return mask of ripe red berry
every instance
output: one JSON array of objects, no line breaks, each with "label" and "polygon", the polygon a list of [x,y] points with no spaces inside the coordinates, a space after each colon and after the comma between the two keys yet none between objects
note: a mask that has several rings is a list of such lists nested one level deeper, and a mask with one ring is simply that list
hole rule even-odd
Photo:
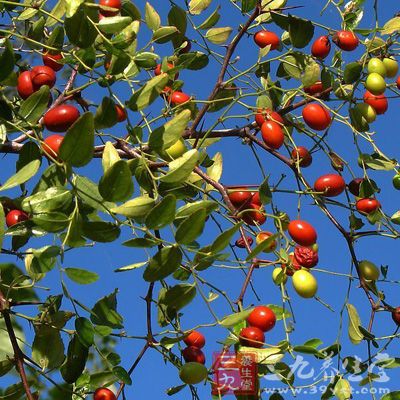
[{"label": "ripe red berry", "polygon": [[344,180],[340,175],[336,174],[328,174],[321,176],[315,181],[314,186],[315,191],[320,192],[324,192],[320,194],[327,197],[334,197],[339,195],[345,190],[346,184]]},{"label": "ripe red berry", "polygon": [[94,393],[93,400],[116,400],[116,396],[115,395],[110,389],[106,388],[98,388]]},{"label": "ripe red berry", "polygon": [[242,329],[240,332],[239,336],[240,344],[243,346],[259,348],[263,346],[265,338],[264,334],[262,330],[256,327],[250,326],[252,327],[247,327]]},{"label": "ripe red berry", "polygon": [[266,216],[260,211],[260,207],[258,204],[250,203],[249,205],[245,207],[246,210],[241,214],[242,218],[247,224],[255,226],[256,225],[262,225],[266,220]]},{"label": "ripe red berry", "polygon": [[316,39],[313,43],[311,50],[312,55],[318,59],[322,59],[326,58],[329,54],[331,49],[331,44],[328,36],[320,36],[320,37]]},{"label": "ripe red berry", "polygon": [[41,87],[45,85],[49,86],[51,88],[53,87],[56,81],[56,76],[55,71],[51,68],[45,65],[41,66],[37,66],[32,68],[31,73],[31,77],[33,86],[35,90],[37,90]]},{"label": "ripe red berry", "polygon": [[284,124],[284,120],[278,112],[272,111],[268,109],[259,109],[256,114],[255,116],[255,120],[258,126],[261,128],[262,124],[267,121],[271,120],[279,124]]},{"label": "ripe red berry", "polygon": [[118,9],[115,11],[100,9],[100,14],[107,17],[114,16],[118,14],[120,9],[121,9],[121,0],[100,0],[99,3],[102,6]]},{"label": "ripe red berry", "polygon": [[78,109],[72,105],[64,104],[59,106],[55,107],[47,112],[44,116],[43,123],[46,128],[50,131],[55,132],[63,132],[67,131],[72,124],[79,118],[80,114]]},{"label": "ripe red berry", "polygon": [[302,220],[292,220],[288,226],[288,231],[293,240],[300,245],[305,246],[310,246],[314,244],[317,240],[317,234],[313,226],[307,222]]},{"label": "ripe red berry", "polygon": [[284,138],[285,138],[282,127],[276,122],[272,121],[267,121],[262,124],[261,128],[261,132],[264,143],[268,146],[274,149],[279,149],[284,142]]},{"label": "ripe red berry", "polygon": [[274,312],[268,307],[264,306],[258,306],[254,308],[254,309],[247,318],[247,322],[249,326],[256,327],[260,329],[261,331],[266,332],[270,330],[275,326],[276,320],[276,316]]},{"label": "ripe red berry", "polygon": [[376,114],[380,115],[385,113],[387,111],[388,107],[388,101],[385,95],[384,94],[378,95],[374,95],[368,91],[366,91],[363,97],[365,103],[366,103],[373,107],[376,112]]},{"label": "ripe red berry", "polygon": [[294,149],[293,149],[291,153],[291,157],[294,162],[297,162],[299,159],[299,166],[304,168],[310,166],[312,162],[312,156],[308,150],[308,149],[302,146],[299,146]]},{"label": "ripe red berry", "polygon": [[34,90],[30,71],[24,71],[19,75],[17,85],[17,89],[18,93],[22,99],[26,99],[27,98],[32,94],[34,93]]},{"label": "ripe red berry", "polygon": [[28,216],[24,211],[18,210],[12,210],[8,212],[6,216],[6,223],[7,227],[11,227],[16,224],[26,220],[30,218]]},{"label": "ripe red berry", "polygon": [[270,50],[274,50],[279,47],[280,41],[279,37],[273,32],[263,30],[257,32],[254,36],[254,40],[257,45],[261,48],[263,48],[269,45],[271,46]]},{"label": "ripe red berry", "polygon": [[314,95],[322,92],[323,90],[323,85],[321,81],[320,81],[318,82],[317,82],[312,85],[305,87],[304,86],[304,91],[308,94],[313,96]]},{"label": "ripe red berry", "polygon": [[183,357],[186,362],[197,362],[203,364],[205,364],[205,356],[203,352],[198,348],[194,346],[189,346],[184,349],[183,348],[182,355]]},{"label": "ripe red berry", "polygon": [[400,307],[396,307],[392,312],[392,318],[394,322],[398,325],[400,325]]},{"label": "ripe red berry", "polygon": [[331,118],[330,114],[327,109],[319,104],[307,104],[303,109],[302,113],[305,123],[311,128],[318,131],[323,130],[327,128],[331,122]]},{"label": "ripe red berry", "polygon": [[118,104],[115,105],[115,106],[117,113],[117,118],[118,122],[122,122],[127,119],[127,114],[125,109]]},{"label": "ripe red berry", "polygon": [[248,191],[244,188],[242,189],[238,188],[233,191],[228,193],[228,196],[233,205],[237,208],[241,207],[246,204],[250,202],[253,196],[252,192]]},{"label": "ripe red berry", "polygon": [[379,201],[375,199],[371,198],[365,198],[358,200],[356,203],[356,207],[359,212],[365,214],[369,214],[375,211],[381,207],[381,205]]},{"label": "ripe red berry", "polygon": [[59,71],[63,68],[63,64],[58,62],[58,60],[64,59],[61,53],[51,54],[47,52],[43,54],[42,58],[44,65],[45,65],[51,68],[55,71]]},{"label": "ripe red berry", "polygon": [[60,147],[63,140],[63,136],[59,135],[51,135],[45,139],[43,145],[42,144],[42,149],[46,155],[52,158],[57,158],[59,153]]},{"label": "ripe red berry", "polygon": [[333,39],[334,43],[341,49],[345,51],[352,51],[356,49],[359,43],[359,39],[357,37],[353,32],[349,31],[339,31],[334,35]]},{"label": "ripe red berry", "polygon": [[170,96],[170,101],[173,106],[176,106],[187,102],[192,98],[188,95],[180,91],[174,91]]},{"label": "ripe red berry", "polygon": [[193,346],[199,349],[201,349],[205,344],[205,339],[204,335],[199,332],[194,330],[184,339],[184,343],[188,346]]}]

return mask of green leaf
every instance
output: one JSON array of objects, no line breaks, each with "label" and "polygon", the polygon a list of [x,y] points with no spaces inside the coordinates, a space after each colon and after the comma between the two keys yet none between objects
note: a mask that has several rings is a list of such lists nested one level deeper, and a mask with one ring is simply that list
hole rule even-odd
[{"label": "green leaf", "polygon": [[382,396],[380,400],[400,400],[400,391],[396,391],[388,393],[383,396]]},{"label": "green leaf", "polygon": [[121,381],[128,385],[131,385],[132,383],[132,379],[124,368],[120,366],[114,366],[112,370],[114,375]]},{"label": "green leaf", "polygon": [[314,35],[314,26],[311,21],[302,19],[291,15],[289,15],[288,19],[289,27],[288,31],[289,31],[290,40],[294,47],[299,48],[304,48],[312,39]]},{"label": "green leaf", "polygon": [[283,307],[275,305],[276,304],[268,304],[267,307],[271,309],[274,313],[276,317],[277,320],[280,320],[293,317],[292,316],[292,314],[287,310],[289,309],[284,309]]},{"label": "green leaf", "polygon": [[[256,363],[260,365],[275,365],[281,361],[285,355],[280,347],[258,348],[241,346],[239,352],[243,352],[245,354],[254,354],[255,356]],[[288,376],[291,371],[289,366],[288,368]],[[284,376],[286,375],[281,373],[279,374]]]},{"label": "green leaf", "polygon": [[132,195],[134,187],[131,172],[128,164],[125,160],[121,160],[116,162],[106,171],[104,175],[101,179],[99,183],[99,190],[100,194],[104,199],[115,202],[120,201],[124,201]]},{"label": "green leaf", "polygon": [[278,234],[274,234],[267,239],[262,241],[262,242],[255,247],[253,249],[247,256],[245,261],[249,261],[253,258],[258,254],[269,247],[273,241],[277,239],[279,236]]},{"label": "green leaf", "polygon": [[107,34],[113,34],[121,31],[132,23],[132,19],[128,16],[111,16],[113,17],[102,18],[98,24],[98,27],[101,32]]},{"label": "green leaf", "polygon": [[391,221],[395,224],[400,225],[400,210],[396,212],[390,217]]},{"label": "green leaf", "polygon": [[169,172],[161,177],[160,180],[167,183],[180,183],[185,181],[190,175],[197,164],[200,156],[199,152],[195,149],[191,149],[178,158],[169,163]]},{"label": "green leaf", "polygon": [[191,302],[195,298],[196,294],[196,288],[194,284],[179,284],[170,288],[166,291],[163,299],[161,303],[167,307],[171,311],[173,310],[174,312],[178,311]]},{"label": "green leaf", "polygon": [[186,387],[186,384],[181,385],[172,387],[171,387],[166,390],[166,394],[169,396],[171,396],[177,393],[178,393]]},{"label": "green leaf", "polygon": [[148,248],[154,247],[155,246],[161,242],[151,238],[135,238],[126,241],[121,244],[128,247]]},{"label": "green leaf", "polygon": [[45,326],[41,326],[35,336],[32,346],[32,359],[44,369],[51,369],[60,367],[65,358],[64,353],[64,345],[59,330]]},{"label": "green leaf", "polygon": [[68,346],[67,357],[63,365],[61,366],[60,371],[64,381],[70,384],[74,383],[82,374],[85,368],[86,363],[88,359],[89,352],[87,347],[82,344],[77,335],[74,335],[70,341]]},{"label": "green leaf", "polygon": [[30,179],[36,174],[39,169],[40,165],[40,160],[34,160],[29,163],[22,168],[11,177],[0,187],[0,191],[2,191],[13,188],[26,182]]},{"label": "green leaf", "polygon": [[205,38],[209,41],[214,44],[224,44],[228,39],[232,32],[232,28],[230,27],[223,27],[219,28],[212,28],[207,31],[205,35]]},{"label": "green leaf", "polygon": [[191,111],[186,109],[177,114],[169,121],[164,125],[154,130],[150,133],[149,140],[149,146],[153,149],[158,150],[162,150],[166,149],[170,147],[178,141],[182,136],[191,118]]},{"label": "green leaf", "polygon": [[182,259],[182,254],[181,250],[177,247],[173,246],[167,246],[158,251],[151,259],[143,275],[144,280],[148,282],[154,282],[165,278],[176,270],[180,266]]},{"label": "green leaf", "polygon": [[83,236],[84,236],[91,240],[104,243],[111,242],[115,241],[119,236],[121,232],[120,227],[110,222],[98,221],[92,221],[94,222],[87,221],[83,221],[82,228],[83,232]]},{"label": "green leaf", "polygon": [[114,270],[114,272],[123,272],[130,271],[135,269],[140,268],[146,265],[147,264],[147,260],[146,262],[142,262],[131,264],[123,267],[117,268],[119,269]]},{"label": "green leaf", "polygon": [[40,160],[42,156],[41,152],[37,144],[33,142],[26,142],[22,147],[22,148],[19,154],[18,160],[16,163],[16,171],[18,171],[26,165],[35,160]]},{"label": "green leaf", "polygon": [[252,308],[247,310],[233,314],[226,316],[221,320],[219,322],[220,325],[226,328],[232,327],[246,320],[248,316],[249,316],[253,309]]},{"label": "green leaf", "polygon": [[352,398],[352,389],[350,384],[346,379],[340,378],[337,382],[334,389],[334,393],[336,397],[340,400],[347,400]]},{"label": "green leaf", "polygon": [[178,34],[178,29],[174,26],[163,26],[156,30],[153,35],[152,40],[153,41],[157,43],[162,44],[167,42],[173,39],[174,35]]},{"label": "green leaf", "polygon": [[192,214],[182,221],[177,228],[175,235],[175,238],[178,244],[189,244],[195,240],[199,236],[200,236],[203,231],[205,224],[206,218],[207,216],[205,210],[201,209]]},{"label": "green leaf", "polygon": [[173,5],[170,9],[170,10],[168,14],[168,23],[170,26],[174,26],[178,29],[179,33],[179,35],[183,38],[186,32],[187,26],[187,22],[186,11],[180,7],[175,5]]},{"label": "green leaf", "polygon": [[60,187],[50,187],[49,189],[35,193],[34,195],[27,197],[22,201],[21,206],[24,211],[35,214],[42,213],[46,213],[57,210],[67,210],[70,206],[72,202],[73,198],[71,191]]},{"label": "green leaf", "polygon": [[6,359],[0,361],[0,377],[4,376],[5,375],[11,370],[13,369],[14,365],[12,361],[8,359]]},{"label": "green leaf", "polygon": [[80,199],[82,199],[84,203],[93,208],[105,212],[107,211],[106,207],[109,206],[113,207],[113,203],[108,203],[103,199],[98,190],[98,186],[88,178],[76,175],[73,182],[76,193]]},{"label": "green leaf", "polygon": [[105,172],[113,165],[118,161],[121,159],[118,153],[118,152],[112,143],[108,141],[105,145],[103,153],[102,160],[103,171]]},{"label": "green leaf", "polygon": [[201,200],[195,202],[186,204],[178,209],[176,214],[176,218],[185,218],[197,211],[203,209],[205,210],[207,215],[208,215],[219,207],[216,203],[216,202],[209,200]]},{"label": "green leaf", "polygon": [[82,167],[89,163],[93,157],[94,145],[94,121],[93,114],[89,112],[85,112],[68,130],[60,147],[60,158],[64,161],[75,167]]},{"label": "green leaf", "polygon": [[95,282],[99,279],[99,275],[97,273],[86,270],[85,269],[73,268],[67,267],[69,268],[65,268],[65,272],[68,277],[73,281],[76,283],[81,284],[90,284]]},{"label": "green leaf", "polygon": [[6,39],[3,44],[4,48],[4,50],[0,56],[0,66],[1,64],[0,73],[0,82],[4,81],[13,71],[15,62],[14,52],[12,44],[9,40],[10,39]]},{"label": "green leaf", "polygon": [[140,89],[134,93],[127,103],[128,107],[133,111],[139,111],[145,108],[152,103],[159,95],[163,91],[169,80],[169,74],[163,73],[147,81],[145,85]]},{"label": "green leaf", "polygon": [[55,265],[56,259],[60,252],[60,248],[56,246],[45,246],[38,249],[33,249],[31,250],[33,257],[31,261],[31,267],[33,272],[38,273],[45,273],[53,269]]},{"label": "green leaf", "polygon": [[200,14],[209,7],[212,1],[213,0],[190,0],[189,5],[189,12],[194,15],[198,15]]},{"label": "green leaf", "polygon": [[360,332],[359,326],[361,326],[361,322],[360,318],[356,309],[353,305],[349,304],[346,304],[346,306],[349,318],[348,334],[350,339],[353,344],[358,344],[364,339],[364,335]]},{"label": "green leaf", "polygon": [[123,215],[129,218],[136,218],[140,217],[144,219],[147,214],[153,207],[155,202],[152,198],[145,196],[140,196],[128,201],[120,206],[114,207],[110,211],[114,213]]},{"label": "green leaf", "polygon": [[97,109],[94,118],[94,125],[96,129],[100,129],[109,128],[115,125],[118,121],[117,116],[116,106],[113,100],[109,97],[104,97],[101,104]]},{"label": "green leaf", "polygon": [[155,31],[160,27],[161,23],[161,19],[159,15],[152,5],[150,3],[146,2],[145,9],[145,22],[149,29],[153,31]]},{"label": "green leaf", "polygon": [[301,80],[304,87],[307,87],[312,85],[319,81],[321,73],[319,64],[313,61],[311,61],[306,64]]},{"label": "green leaf", "polygon": [[79,339],[84,346],[86,347],[90,347],[94,342],[94,332],[95,334],[94,328],[91,322],[87,319],[83,317],[80,317],[75,320],[75,329]]},{"label": "green leaf", "polygon": [[254,9],[257,3],[257,0],[242,0],[242,4],[241,9],[242,9],[242,13],[246,13]]},{"label": "green leaf", "polygon": [[355,82],[360,79],[362,71],[362,66],[363,65],[358,62],[352,62],[348,64],[347,64],[344,71],[344,76],[343,76],[345,84],[351,84]]},{"label": "green leaf", "polygon": [[148,229],[160,229],[165,226],[173,222],[175,217],[176,205],[176,197],[170,194],[164,197],[162,201],[155,205],[153,209],[149,212],[145,219],[145,224]]},{"label": "green leaf", "polygon": [[400,17],[398,16],[396,17],[391,19],[386,22],[380,32],[383,35],[389,35],[400,31]]},{"label": "green leaf", "polygon": [[120,329],[123,328],[123,319],[121,315],[116,311],[117,305],[117,297],[116,299],[117,290],[109,295],[102,298],[94,305],[90,319],[96,325],[102,325],[116,329]]},{"label": "green leaf", "polygon": [[34,93],[22,102],[19,112],[19,114],[23,119],[32,124],[36,124],[44,113],[48,107],[49,97],[50,92],[49,87],[45,85],[41,87],[38,91]]},{"label": "green leaf", "polygon": [[261,202],[263,205],[270,204],[272,200],[272,193],[269,186],[269,177],[266,177],[262,183],[259,188],[259,195]]},{"label": "green leaf", "polygon": [[232,238],[236,233],[242,225],[243,224],[239,223],[233,226],[227,230],[221,233],[214,241],[211,246],[211,252],[213,253],[217,253],[225,249],[229,244]]},{"label": "green leaf", "polygon": [[[65,18],[64,25],[66,34],[71,43],[83,49],[88,47],[92,45],[97,37],[98,33],[93,25],[92,21],[96,23],[98,22],[98,9],[94,7],[85,6],[83,3],[71,17]],[[108,19],[113,17],[108,17]]]}]

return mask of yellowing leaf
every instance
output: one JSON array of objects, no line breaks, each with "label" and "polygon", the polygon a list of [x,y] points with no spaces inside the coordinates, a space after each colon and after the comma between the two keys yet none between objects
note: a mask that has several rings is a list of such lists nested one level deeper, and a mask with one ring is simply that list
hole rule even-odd
[{"label": "yellowing leaf", "polygon": [[208,40],[212,43],[217,44],[221,44],[225,43],[228,39],[232,31],[232,27],[222,27],[220,28],[212,28],[208,30],[205,36],[207,40]]}]

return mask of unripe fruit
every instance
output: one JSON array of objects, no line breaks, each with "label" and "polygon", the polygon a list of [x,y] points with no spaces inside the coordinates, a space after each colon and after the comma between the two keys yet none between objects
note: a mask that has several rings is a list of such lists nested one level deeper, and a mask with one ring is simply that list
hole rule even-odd
[{"label": "unripe fruit", "polygon": [[323,59],[327,57],[328,56],[331,49],[331,44],[328,36],[320,36],[320,37],[316,39],[313,43],[311,50],[312,55],[317,58],[319,59]]},{"label": "unripe fruit", "polygon": [[43,123],[46,129],[53,132],[66,132],[73,123],[79,118],[80,114],[78,109],[72,105],[64,104],[53,108],[45,114],[43,119]]},{"label": "unripe fruit", "polygon": [[322,176],[321,176],[315,181],[314,186],[315,191],[322,192],[321,195],[327,197],[334,197],[339,195],[345,190],[346,184],[344,180],[340,175],[336,174],[327,174]]},{"label": "unripe fruit", "polygon": [[313,297],[316,293],[318,289],[318,285],[316,280],[312,274],[305,270],[299,270],[294,273],[292,280],[293,286],[298,295],[304,298],[309,298]]},{"label": "unripe fruit", "polygon": [[358,103],[354,108],[368,123],[372,123],[376,120],[376,116],[377,114],[374,108],[370,105],[366,103]]},{"label": "unripe fruit", "polygon": [[396,307],[392,312],[392,318],[394,322],[398,325],[400,325],[400,307]]},{"label": "unripe fruit", "polygon": [[43,145],[42,144],[42,149],[46,155],[52,158],[57,158],[58,156],[61,144],[64,138],[60,135],[51,135],[45,139]]},{"label": "unripe fruit", "polygon": [[277,285],[278,285],[282,282],[280,282],[281,280],[284,285],[287,281],[287,274],[279,267],[275,267],[272,272],[272,276],[273,282]]},{"label": "unripe fruit", "polygon": [[30,71],[25,71],[20,74],[18,78],[17,89],[18,93],[22,99],[26,99],[27,98],[32,94],[34,93],[34,90]]},{"label": "unripe fruit", "polygon": [[270,120],[279,124],[284,124],[284,120],[278,112],[272,111],[268,109],[259,109],[256,114],[255,116],[255,120],[258,126],[261,128],[262,124],[265,122]]},{"label": "unripe fruit", "polygon": [[371,262],[367,260],[363,260],[359,262],[359,267],[360,275],[366,280],[371,281],[375,281],[379,279],[380,274],[379,270],[374,263]]},{"label": "unripe fruit", "polygon": [[171,146],[165,150],[169,157],[174,160],[175,159],[181,157],[187,150],[183,139],[181,139],[179,140]]},{"label": "unripe fruit", "polygon": [[276,122],[272,121],[267,121],[262,124],[261,128],[261,132],[263,140],[265,144],[273,149],[279,149],[284,142],[284,135],[282,127]]},{"label": "unripe fruit", "polygon": [[334,43],[341,49],[345,51],[352,51],[356,49],[359,43],[359,39],[357,37],[353,32],[349,31],[339,31],[334,35],[333,39]]},{"label": "unripe fruit", "polygon": [[115,106],[117,114],[117,120],[118,122],[122,122],[126,120],[127,119],[127,115],[126,111],[123,107],[118,104],[115,105]]},{"label": "unripe fruit", "polygon": [[384,93],[386,89],[386,83],[383,77],[380,75],[376,73],[372,73],[368,75],[368,76],[365,83],[365,86],[368,91],[375,95],[380,95]]},{"label": "unripe fruit", "polygon": [[307,104],[303,109],[302,113],[305,123],[311,128],[318,131],[326,129],[331,123],[331,118],[330,114],[327,109],[319,104]]},{"label": "unripe fruit", "polygon": [[43,54],[42,58],[44,65],[49,67],[55,71],[58,71],[62,69],[64,65],[63,64],[58,62],[59,60],[63,59],[63,57],[61,53],[52,54],[47,52]]},{"label": "unripe fruit", "polygon": [[239,338],[240,344],[243,346],[251,347],[260,348],[264,345],[265,336],[262,330],[256,327],[250,326],[252,327],[248,327],[244,328],[240,331]]},{"label": "unripe fruit", "polygon": [[12,210],[8,212],[6,216],[6,223],[7,227],[11,227],[16,224],[29,219],[28,214],[27,215],[24,211],[18,210]]},{"label": "unripe fruit", "polygon": [[299,166],[304,168],[310,166],[312,162],[312,156],[308,149],[302,146],[299,146],[292,150],[291,155],[292,160],[297,163],[299,160]]},{"label": "unripe fruit", "polygon": [[205,356],[203,352],[198,348],[193,346],[189,346],[184,349],[183,348],[182,355],[183,357],[186,362],[196,362],[201,364],[205,364]]},{"label": "unripe fruit", "polygon": [[373,73],[377,73],[383,77],[386,77],[387,73],[387,71],[385,65],[382,60],[379,60],[381,59],[374,57],[376,58],[371,58],[368,63],[367,68],[369,74]]},{"label": "unripe fruit", "polygon": [[291,237],[294,241],[300,245],[305,246],[310,246],[314,244],[317,240],[317,234],[313,226],[307,222],[302,220],[293,220],[289,223],[288,230]]},{"label": "unripe fruit", "polygon": [[121,9],[121,0],[100,0],[99,3],[100,5],[117,9],[116,11],[112,11],[100,9],[100,14],[107,17],[114,16],[118,14],[120,9]]},{"label": "unripe fruit", "polygon": [[170,101],[173,106],[181,105],[182,104],[187,102],[192,98],[188,95],[180,91],[174,91],[170,96]]},{"label": "unripe fruit", "polygon": [[36,92],[39,88],[45,85],[49,86],[49,89],[53,87],[56,81],[56,75],[53,69],[49,67],[44,65],[45,66],[37,66],[32,68],[31,73],[31,77],[33,86]]},{"label": "unripe fruit", "polygon": [[388,107],[388,101],[385,95],[382,94],[377,96],[368,91],[366,91],[363,97],[365,103],[366,103],[373,107],[376,113],[376,114],[380,115],[385,113],[387,111]]},{"label": "unripe fruit", "polygon": [[390,57],[387,57],[383,59],[383,62],[386,68],[387,76],[388,78],[392,78],[396,76],[398,72],[399,67],[398,63],[394,58]]},{"label": "unripe fruit", "polygon": [[195,331],[190,332],[188,336],[184,339],[184,343],[188,346],[193,346],[199,349],[201,349],[205,344],[205,339],[204,335],[199,332],[194,330]]},{"label": "unripe fruit", "polygon": [[279,47],[280,41],[279,37],[273,32],[262,30],[257,32],[254,36],[254,40],[257,45],[261,48],[263,48],[269,45],[271,46],[270,49],[273,50],[277,49]]},{"label": "unripe fruit", "polygon": [[114,394],[110,389],[106,388],[98,388],[94,393],[93,400],[116,400],[116,396]]},{"label": "unripe fruit", "polygon": [[256,306],[250,314],[247,319],[248,326],[259,328],[261,331],[266,332],[270,330],[275,326],[276,320],[276,316],[274,312],[268,307],[264,306]]},{"label": "unripe fruit", "polygon": [[356,203],[356,207],[359,212],[363,214],[369,214],[375,211],[381,207],[381,205],[379,201],[375,199],[371,198],[365,198],[358,200]]},{"label": "unripe fruit", "polygon": [[395,189],[400,190],[400,174],[397,174],[393,177],[392,182],[392,183]]},{"label": "unripe fruit", "polygon": [[195,362],[188,362],[182,366],[180,371],[179,376],[182,381],[187,384],[197,384],[201,382],[207,378],[208,374],[207,368],[202,364]]},{"label": "unripe fruit", "polygon": [[[263,231],[263,232],[258,233],[256,237],[256,241],[257,245],[258,245],[269,238],[274,234],[270,232]],[[277,244],[276,240],[273,240],[267,248],[262,251],[266,252],[266,253],[274,251],[276,248]]]}]

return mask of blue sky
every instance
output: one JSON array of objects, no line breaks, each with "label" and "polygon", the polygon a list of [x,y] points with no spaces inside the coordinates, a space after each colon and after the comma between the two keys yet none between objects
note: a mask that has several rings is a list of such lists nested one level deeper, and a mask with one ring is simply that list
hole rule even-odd
[{"label": "blue sky", "polygon": [[[118,267],[146,260],[147,254],[119,245],[122,241],[129,238],[129,232],[123,232],[119,240],[112,244],[97,244],[92,248],[82,248],[66,253],[63,267],[81,267],[98,272],[101,278],[97,283],[84,287],[68,281],[68,288],[75,297],[90,307],[99,298],[119,287],[118,308],[123,317],[128,335],[145,336],[145,303],[141,299],[146,293],[147,285],[142,279],[142,269],[115,275],[113,271]],[[332,312],[318,302],[299,298],[288,283],[296,320],[295,331],[290,335],[293,345],[301,344],[312,338],[320,338],[326,346],[337,341],[340,321],[339,312],[343,305],[348,286],[347,278],[316,271],[319,286],[318,296],[336,311]],[[344,240],[318,208],[312,205],[309,197],[301,200],[301,217],[311,222],[317,228],[320,260],[318,268],[342,274],[349,274],[351,263]],[[126,389],[127,397],[166,399],[165,389],[180,384],[176,369],[164,363],[157,351],[148,351],[133,375],[133,385]],[[223,152],[224,170],[221,180],[224,184],[259,184],[263,180],[260,170],[249,148],[234,138],[229,138],[209,148],[211,157],[218,151]],[[359,259],[368,259],[379,265],[389,265],[388,280],[400,280],[400,274],[397,270],[398,246],[395,240],[367,237],[355,244]],[[388,112],[372,125],[377,145],[390,157],[396,158],[400,148],[397,132],[399,99],[391,99]],[[185,82],[184,91],[201,100],[208,96],[218,73],[218,65],[211,62],[206,69],[198,71],[181,71],[180,78]],[[334,124],[329,135],[329,144],[348,162],[359,177],[363,171],[357,167],[357,155],[350,130],[342,125]],[[319,12],[325,2],[300,0],[295,2],[288,0],[288,5],[302,6],[292,12],[336,29],[340,29],[340,21],[335,10],[331,7],[321,16]],[[232,299],[238,296],[243,280],[243,271],[211,268],[203,273],[208,281],[226,290]],[[391,215],[397,210],[400,194],[393,189],[391,183],[393,172],[375,171],[370,175],[379,185],[381,192],[378,197],[386,214]],[[281,304],[281,293],[271,280],[269,268],[255,271],[253,285],[261,300],[260,304]],[[189,329],[195,325],[213,323],[213,317],[200,297],[183,310],[182,329]],[[192,18],[199,24],[220,3],[223,11],[218,26],[236,26],[244,21],[242,15],[226,1],[215,2],[202,16]],[[271,182],[276,183],[282,174],[287,174],[280,188],[292,188],[295,182],[282,165],[267,154],[258,152],[266,173],[271,175]],[[245,69],[257,60],[257,50],[251,37],[243,39],[234,56],[240,55],[237,68]],[[205,350],[208,366],[214,352],[220,349],[218,342],[224,340],[228,332],[223,328],[202,329],[207,339]],[[357,307],[364,327],[369,323],[369,306],[365,296],[354,281],[349,301]],[[124,340],[117,346],[123,358],[122,364],[127,370],[142,347],[142,341]],[[350,343],[347,334],[347,315],[340,337],[343,346],[342,355],[366,358],[367,350],[365,343],[355,346]],[[329,160],[322,154],[316,153],[313,164],[304,174],[311,183],[320,175],[332,171]],[[290,194],[274,194],[273,203],[294,218],[297,214],[297,196]],[[378,337],[393,334],[395,327],[388,313],[377,313],[373,333]],[[400,303],[398,285],[383,282],[378,285],[385,292],[387,301],[394,305]],[[55,268],[40,284],[61,293],[60,274]],[[0,176],[2,182],[13,172],[15,157],[8,155],[2,158]],[[273,331],[266,334],[266,342],[271,345],[285,339],[283,325],[280,320]],[[379,8],[379,21],[381,25],[398,11],[394,1]],[[98,181],[101,175],[101,161],[95,160],[90,166],[78,171]],[[374,25],[372,13],[373,2],[366,0],[365,5],[366,14],[360,25],[363,29]],[[102,88],[92,88],[84,92],[84,97],[96,102],[108,93]],[[231,312],[221,297],[210,304],[219,317]],[[160,14],[164,25],[169,6],[168,1],[153,1],[152,4]],[[209,223],[199,242],[206,245],[216,233],[216,227]],[[348,214],[339,207],[330,207],[335,216],[347,227]],[[390,381],[376,386],[396,389],[396,370],[389,371]],[[172,53],[171,44],[155,45],[155,52],[164,56]],[[131,94],[125,85],[116,85],[120,98],[127,99]],[[309,139],[296,132],[293,137],[297,144],[310,145]],[[398,356],[398,342],[396,339],[386,351],[393,357]],[[245,298],[245,305],[258,304],[250,289]],[[311,356],[304,356],[317,371],[323,364]],[[199,398],[209,398],[209,387],[199,386]],[[344,56],[345,61],[356,61],[362,53],[356,52]],[[153,116],[158,113],[162,104],[160,99],[150,109]],[[124,135],[123,123],[112,130],[115,135]],[[3,261],[15,261],[23,269],[21,262],[2,254]],[[190,392],[186,389],[175,398],[189,398]],[[137,123],[141,118],[130,111],[131,122]],[[226,127],[244,124],[242,120],[232,120]],[[274,230],[273,222],[267,221],[263,229]],[[146,32],[141,38],[139,44],[144,45],[149,36]],[[285,86],[294,87],[299,84],[291,79]],[[324,29],[316,28],[315,37],[325,33]],[[295,384],[304,385],[312,382],[300,379]],[[144,11],[144,1],[137,1],[137,6]],[[285,363],[292,364],[291,356],[286,356]],[[63,309],[72,309],[66,300]],[[161,331],[154,320],[154,331]],[[274,26],[270,28],[280,34],[281,30]],[[345,173],[346,182],[351,179],[350,174]],[[365,229],[374,229],[365,221]],[[41,290],[40,294],[45,297],[48,292]],[[245,253],[239,249],[240,256],[245,257]],[[338,200],[346,201],[343,194]],[[267,383],[269,388],[276,383]],[[148,32],[144,24],[141,29]],[[211,119],[205,121],[206,128]],[[365,144],[365,151],[371,150]]]}]

